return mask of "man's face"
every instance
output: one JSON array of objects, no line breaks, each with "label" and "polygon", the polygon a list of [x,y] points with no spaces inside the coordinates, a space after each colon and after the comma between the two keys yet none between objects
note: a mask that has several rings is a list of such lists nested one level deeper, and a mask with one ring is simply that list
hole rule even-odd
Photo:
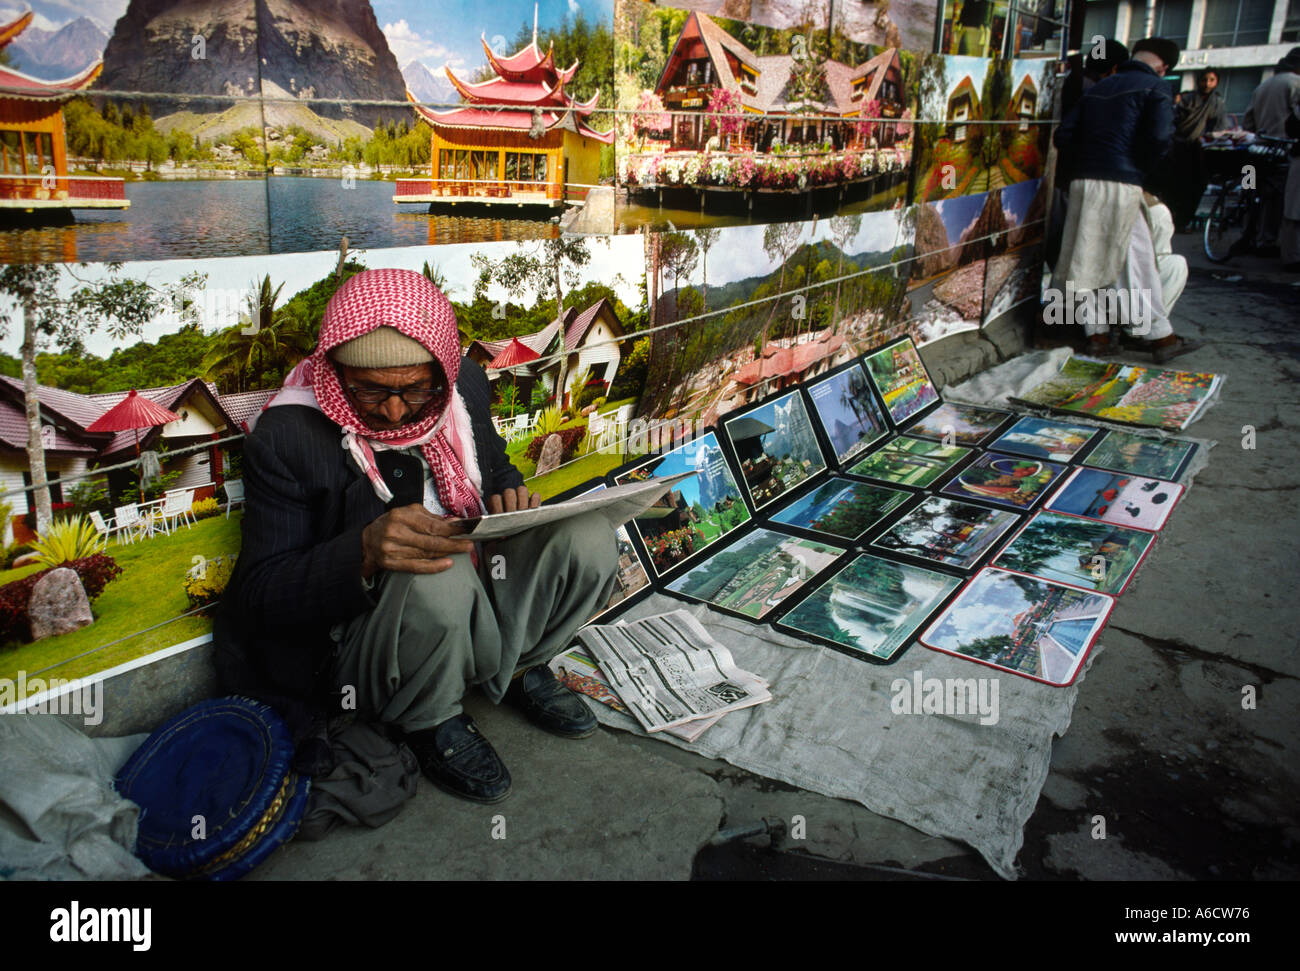
[{"label": "man's face", "polygon": [[[389,368],[362,368],[339,366],[341,381],[349,401],[359,416],[371,430],[380,431],[392,430],[418,420],[426,410],[444,394],[445,384],[440,368],[431,363]],[[382,395],[386,392],[404,392],[411,402],[396,394]]]},{"label": "man's face", "polygon": [[1200,75],[1199,84],[1199,89],[1202,94],[1208,94],[1216,89],[1218,81],[1217,75],[1211,72]]}]

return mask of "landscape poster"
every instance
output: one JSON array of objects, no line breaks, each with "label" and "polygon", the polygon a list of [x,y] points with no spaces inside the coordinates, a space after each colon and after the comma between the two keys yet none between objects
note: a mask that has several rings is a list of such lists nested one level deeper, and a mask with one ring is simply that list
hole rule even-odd
[{"label": "landscape poster", "polygon": [[[932,0],[864,0],[858,3],[834,6],[835,22],[849,39],[854,41],[924,51],[933,46],[937,16],[937,4]],[[728,17],[736,17],[754,24],[782,28],[804,25],[811,17],[816,21],[825,16],[830,5],[819,3],[810,4],[783,0],[658,0],[658,6],[697,11]]]},{"label": "landscape poster", "polygon": [[998,192],[968,195],[918,204],[916,208],[915,248],[907,294],[908,331],[922,344],[953,334],[976,329],[980,326],[984,306],[986,266],[990,257],[1005,250],[1008,244]]},{"label": "landscape poster", "polygon": [[979,445],[1001,425],[1011,413],[1006,411],[969,405],[946,402],[939,407],[918,419],[904,429],[907,435],[922,438],[939,440],[949,444],[968,446]]},{"label": "landscape poster", "polygon": [[756,510],[766,506],[801,483],[823,471],[827,466],[802,397],[796,390],[736,417],[723,419],[724,431],[742,471],[743,483]]},{"label": "landscape poster", "polygon": [[1122,593],[1155,539],[1154,533],[1047,511],[1043,511],[1034,516],[998,555],[991,565],[1113,595]]},{"label": "landscape poster", "polygon": [[1033,457],[1063,462],[1070,462],[1079,452],[1100,431],[1094,426],[1081,425],[1032,417],[1024,417],[991,444],[990,448]]},{"label": "landscape poster", "polygon": [[[337,288],[361,270],[383,265],[422,273],[440,286],[452,302],[466,355],[486,370],[493,417],[506,440],[507,457],[543,497],[602,476],[632,459],[618,441],[597,449],[587,426],[610,421],[639,397],[645,369],[628,368],[620,352],[623,335],[645,324],[643,297],[637,282],[620,278],[620,267],[641,268],[639,239],[615,238],[604,241],[572,240],[565,245],[564,310],[557,315],[552,273],[507,289],[499,267],[512,255],[545,267],[545,242],[453,245],[372,251],[358,250],[140,262],[35,265],[30,269],[42,292],[40,312],[61,325],[25,348],[21,289],[0,289],[0,310],[14,322],[0,346],[0,405],[7,409],[5,474],[21,484],[34,461],[25,424],[24,359],[35,369],[42,425],[51,434],[38,439],[48,473],[51,520],[68,519],[92,531],[103,554],[123,570],[93,601],[97,622],[72,633],[33,641],[14,628],[0,642],[10,663],[27,671],[55,668],[60,677],[84,676],[211,633],[209,605],[221,595],[240,547],[242,462],[243,436],[295,366],[315,348],[324,309]],[[139,431],[139,451],[158,453],[161,474],[141,484],[136,461],[136,440],[130,431],[107,435],[86,429],[134,390],[174,414],[173,420]],[[12,560],[27,553],[37,534],[37,503],[32,492],[12,495],[0,523]],[[536,469],[544,439],[557,431],[565,441],[560,467],[540,477]],[[516,337],[537,355],[524,362],[494,368],[494,359]],[[162,513],[167,493],[190,495],[186,516]],[[38,567],[20,565],[0,571],[0,585],[23,580]],[[629,592],[639,582],[631,559],[622,559],[620,577]],[[90,304],[107,308],[102,317],[85,311]]]},{"label": "landscape poster", "polygon": [[653,569],[660,575],[688,560],[749,519],[750,515],[713,431],[701,437],[648,460],[616,477],[617,484],[666,477],[693,470],[698,474],[684,479],[661,500],[631,521],[650,557]]},{"label": "landscape poster", "polygon": [[866,374],[861,365],[856,363],[849,368],[823,380],[812,383],[807,386],[818,420],[830,443],[837,462],[843,464],[867,447],[889,434],[889,425],[874,396]]},{"label": "landscape poster", "polygon": [[961,656],[1039,681],[1060,686],[1072,684],[1114,605],[1114,599],[1106,595],[1078,590],[1036,578],[987,568],[976,575],[931,627],[920,636],[921,643],[930,648]]},{"label": "landscape poster", "polygon": [[963,582],[959,578],[863,553],[834,574],[780,619],[777,625],[800,635],[818,637],[847,647],[881,661],[889,661],[908,642],[934,609]]},{"label": "landscape poster", "polygon": [[847,470],[851,474],[917,487],[925,487],[933,482],[971,453],[970,448],[905,437],[894,438]]},{"label": "landscape poster", "polygon": [[997,234],[989,241],[984,283],[983,326],[1025,301],[1040,299],[1043,257],[1042,245],[1048,208],[1048,182],[1041,178],[1009,185],[989,195],[999,202],[991,231]]},{"label": "landscape poster", "polygon": [[938,50],[945,53],[981,57],[995,56],[1001,52],[1008,23],[1010,0],[942,0],[943,20]]},{"label": "landscape poster", "polygon": [[1077,469],[1046,505],[1049,509],[1097,520],[1154,531],[1162,528],[1183,491],[1183,487],[1167,481],[1088,468]]},{"label": "landscape poster", "polygon": [[940,399],[938,393],[931,382],[914,344],[909,337],[865,357],[865,364],[895,425],[899,425]]},{"label": "landscape poster", "polygon": [[[27,136],[33,145],[0,188],[0,199],[24,205],[0,207],[0,258],[7,262],[159,260],[335,249],[346,235],[354,247],[390,247],[512,239],[554,238],[577,218],[589,190],[615,175],[613,1],[502,0],[488,6],[468,0],[353,0],[331,3],[298,0],[206,2],[34,0],[27,24],[20,21],[25,3],[7,5],[5,61],[19,76],[8,86],[27,91],[40,116]],[[585,231],[613,232],[612,205],[603,221]]]},{"label": "landscape poster", "polygon": [[861,536],[889,512],[899,507],[911,497],[910,493],[899,490],[888,489],[838,477],[834,476],[785,508],[772,514],[771,521],[824,533],[853,541]]},{"label": "landscape poster", "polygon": [[618,0],[613,17],[620,51],[615,71],[620,119],[617,129],[617,218],[621,231],[721,225],[886,210],[905,203],[917,101],[919,49],[901,45],[886,2],[877,11],[879,28],[849,32],[875,4],[842,5],[831,23],[826,3],[783,4],[780,16],[754,22],[751,0],[683,9],[674,5]]},{"label": "landscape poster", "polygon": [[760,619],[777,607],[844,552],[842,548],[757,527],[668,584],[667,589],[747,617]]},{"label": "landscape poster", "polygon": [[1058,374],[1025,393],[1018,400],[1026,404],[1085,415],[1119,423],[1182,430],[1195,421],[1217,391],[1223,377],[1216,374],[1178,371],[1070,357]]},{"label": "landscape poster", "polygon": [[1198,445],[1194,442],[1171,439],[1154,439],[1119,430],[1108,430],[1085,460],[1088,466],[1168,480],[1177,480],[1187,461]]},{"label": "landscape poster", "polygon": [[912,202],[921,203],[998,190],[1010,182],[1002,166],[1004,156],[1003,127],[1010,106],[1011,74],[1006,60],[981,56],[930,54],[923,59],[919,74],[919,103],[915,177]]},{"label": "landscape poster", "polygon": [[827,219],[652,233],[644,237],[621,236],[644,244],[644,275],[651,323],[658,329],[646,337],[647,377],[636,415],[650,420],[671,419],[715,424],[720,416],[760,401],[782,388],[816,379],[903,332],[901,311],[912,239],[907,209],[863,214],[840,214]]},{"label": "landscape poster", "polygon": [[1015,513],[971,505],[931,496],[872,543],[880,549],[908,554],[963,569],[971,569],[984,554],[990,551],[1020,519]]}]

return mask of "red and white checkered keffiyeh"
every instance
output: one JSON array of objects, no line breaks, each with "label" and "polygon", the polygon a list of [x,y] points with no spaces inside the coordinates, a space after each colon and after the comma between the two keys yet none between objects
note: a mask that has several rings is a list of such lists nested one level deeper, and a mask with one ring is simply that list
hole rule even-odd
[{"label": "red and white checkered keffiyeh", "polygon": [[[266,406],[298,404],[317,408],[343,429],[342,445],[368,477],[380,499],[387,503],[393,496],[376,467],[373,448],[406,448],[418,445],[431,470],[442,507],[457,516],[472,517],[486,512],[481,498],[482,486],[468,411],[455,386],[460,364],[460,349],[454,309],[439,289],[422,274],[405,269],[374,269],[357,273],[342,285],[328,303],[322,321],[317,349],[289,373],[280,392]],[[354,410],[327,355],[331,349],[382,326],[390,326],[427,347],[441,367],[447,382],[447,396],[434,402],[424,419],[395,429],[379,431],[371,430]]]}]

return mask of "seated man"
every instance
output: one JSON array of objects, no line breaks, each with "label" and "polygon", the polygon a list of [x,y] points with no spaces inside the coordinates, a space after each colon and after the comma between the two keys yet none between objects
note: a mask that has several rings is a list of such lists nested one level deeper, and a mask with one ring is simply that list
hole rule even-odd
[{"label": "seated man", "polygon": [[[544,663],[571,643],[574,632],[604,604],[613,585],[617,556],[615,532],[601,517],[587,514],[477,548],[450,519],[537,506],[491,424],[485,372],[461,356],[453,307],[435,285],[413,270],[382,269],[360,272],[341,286],[325,309],[317,349],[294,370],[244,442],[246,503],[241,553],[214,627],[219,672],[227,690],[252,695],[279,708],[302,743],[319,731],[324,716],[347,707],[396,727],[434,784],[470,800],[493,803],[509,793],[510,774],[460,705],[469,686],[478,684],[492,701],[514,703],[541,727],[568,738],[592,734],[596,722],[582,700],[557,682]],[[319,744],[299,744],[299,767],[308,751],[320,755]]]}]

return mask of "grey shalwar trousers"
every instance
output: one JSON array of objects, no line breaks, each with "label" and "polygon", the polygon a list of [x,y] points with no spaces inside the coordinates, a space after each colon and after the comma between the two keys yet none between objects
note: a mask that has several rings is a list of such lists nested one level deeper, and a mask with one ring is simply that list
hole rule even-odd
[{"label": "grey shalwar trousers", "polygon": [[617,542],[614,530],[599,514],[587,513],[483,545],[477,569],[467,554],[453,555],[453,567],[437,574],[382,573],[377,608],[352,620],[343,630],[333,658],[335,687],[354,687],[358,712],[409,732],[431,728],[461,712],[461,700],[470,686],[478,684],[493,702],[500,702],[515,671],[548,661],[571,643],[576,630],[605,605],[612,590],[617,564]]}]

